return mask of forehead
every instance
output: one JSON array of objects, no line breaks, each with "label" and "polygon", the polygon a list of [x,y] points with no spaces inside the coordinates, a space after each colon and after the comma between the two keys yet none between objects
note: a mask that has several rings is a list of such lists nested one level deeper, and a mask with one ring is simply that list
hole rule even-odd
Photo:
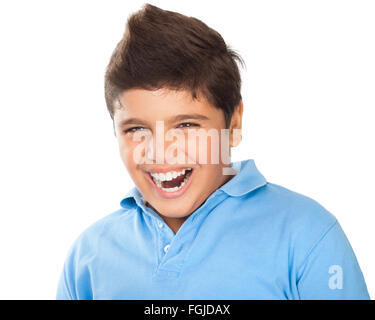
[{"label": "forehead", "polygon": [[214,107],[201,95],[194,99],[189,91],[183,90],[172,90],[163,88],[158,90],[132,89],[125,91],[119,95],[118,104],[116,107],[115,116],[126,117],[131,117],[135,116],[147,119],[151,119],[162,118],[159,120],[181,113],[199,113],[208,116],[218,113],[218,109]]}]

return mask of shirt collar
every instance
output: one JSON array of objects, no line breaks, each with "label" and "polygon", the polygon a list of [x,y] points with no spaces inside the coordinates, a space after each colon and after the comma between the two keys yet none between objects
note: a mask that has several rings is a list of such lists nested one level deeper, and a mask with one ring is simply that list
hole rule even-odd
[{"label": "shirt collar", "polygon": [[[243,160],[244,161],[231,162],[231,166],[237,173],[234,177],[218,189],[223,191],[230,196],[235,197],[239,197],[244,195],[266,184],[267,182],[264,176],[258,170],[253,159]],[[143,208],[144,205],[142,195],[136,187],[133,187],[125,196],[121,201],[120,204],[124,209],[130,207],[136,203]]]},{"label": "shirt collar", "polygon": [[239,197],[244,195],[260,187],[265,185],[267,182],[264,176],[258,170],[253,159],[250,159],[231,163],[233,169],[237,170],[237,174],[229,181],[219,188],[230,196],[235,197]]},{"label": "shirt collar", "polygon": [[131,206],[135,203],[139,203],[139,201],[142,201],[142,195],[136,187],[133,187],[125,196],[121,201],[120,204],[123,208],[133,207]]}]

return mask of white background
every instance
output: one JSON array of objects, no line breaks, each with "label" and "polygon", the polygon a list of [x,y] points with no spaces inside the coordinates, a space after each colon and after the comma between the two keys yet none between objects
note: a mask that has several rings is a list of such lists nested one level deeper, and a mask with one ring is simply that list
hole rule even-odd
[{"label": "white background", "polygon": [[[0,299],[54,299],[58,280],[67,251],[79,234],[93,222],[118,209],[120,200],[133,185],[120,159],[104,97],[104,72],[112,51],[123,34],[127,17],[142,6],[143,1],[3,1],[0,5],[0,162]],[[371,296],[375,297],[374,219],[375,211],[374,193],[375,83],[375,1],[346,1],[190,1],[149,1],[159,7],[199,18],[220,33],[228,44],[242,55],[248,68],[242,71],[243,78],[244,124],[242,145],[234,152],[234,160],[252,158],[267,180],[311,197],[319,202],[337,217],[348,237],[359,261]]]}]

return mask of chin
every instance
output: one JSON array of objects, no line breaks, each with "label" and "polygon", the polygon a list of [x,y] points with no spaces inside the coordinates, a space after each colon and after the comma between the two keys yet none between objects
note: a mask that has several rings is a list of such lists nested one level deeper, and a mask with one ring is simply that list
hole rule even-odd
[{"label": "chin", "polygon": [[180,207],[175,205],[171,203],[170,205],[165,205],[158,207],[154,207],[157,211],[160,214],[166,217],[175,218],[182,218],[190,215],[192,212],[191,208],[186,206],[182,206]]}]

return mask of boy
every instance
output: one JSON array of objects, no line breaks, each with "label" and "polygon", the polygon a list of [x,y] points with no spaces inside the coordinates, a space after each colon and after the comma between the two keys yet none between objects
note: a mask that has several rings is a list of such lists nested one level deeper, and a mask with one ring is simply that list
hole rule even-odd
[{"label": "boy", "polygon": [[121,157],[136,186],[121,201],[121,209],[98,221],[81,234],[70,250],[60,280],[57,295],[57,299],[369,299],[364,279],[352,249],[336,218],[317,202],[310,198],[267,181],[257,169],[252,159],[235,163],[230,162],[230,148],[239,144],[243,107],[240,91],[241,81],[236,61],[242,63],[241,57],[228,47],[220,35],[197,19],[161,9],[147,4],[138,12],[129,17],[126,30],[112,56],[105,75],[105,93],[107,106],[113,121]]}]

